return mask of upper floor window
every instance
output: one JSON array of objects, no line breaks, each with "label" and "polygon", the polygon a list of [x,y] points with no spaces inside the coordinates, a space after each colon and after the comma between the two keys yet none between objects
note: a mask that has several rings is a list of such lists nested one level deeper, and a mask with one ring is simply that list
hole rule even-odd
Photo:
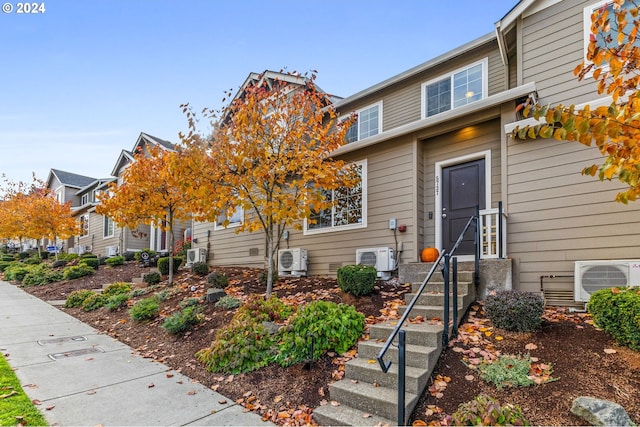
[{"label": "upper floor window", "polygon": [[305,221],[305,234],[311,234],[317,232],[322,232],[342,229],[366,227],[366,210],[367,192],[366,185],[367,165],[366,161],[356,162],[357,172],[359,176],[359,181],[355,186],[347,188],[346,187],[331,191],[325,191],[325,197],[334,202],[334,206],[328,209],[313,213],[310,218],[313,222],[309,221]]},{"label": "upper floor window", "polygon": [[348,143],[357,141],[377,134],[381,132],[382,114],[382,102],[377,103],[355,111],[356,119],[347,131],[346,138]]},{"label": "upper floor window", "polygon": [[85,215],[80,216],[80,236],[87,236],[89,233],[89,215],[85,214]]},{"label": "upper floor window", "polygon": [[113,220],[110,218],[105,216],[104,219],[103,237],[105,238],[109,237],[113,237],[115,229]]},{"label": "upper floor window", "polygon": [[455,71],[422,84],[422,117],[425,118],[456,108],[463,106],[486,97],[488,84],[487,78],[488,58],[482,60],[464,68]]},{"label": "upper floor window", "polygon": [[88,194],[85,194],[81,196],[81,206],[82,206],[88,203]]},{"label": "upper floor window", "polygon": [[[235,227],[241,225],[243,221],[244,215],[244,211],[241,207],[237,207],[232,216],[228,217],[224,214],[219,215],[216,221],[214,229],[216,230],[223,229],[230,227]],[[228,218],[228,223],[225,227],[225,222]]]}]

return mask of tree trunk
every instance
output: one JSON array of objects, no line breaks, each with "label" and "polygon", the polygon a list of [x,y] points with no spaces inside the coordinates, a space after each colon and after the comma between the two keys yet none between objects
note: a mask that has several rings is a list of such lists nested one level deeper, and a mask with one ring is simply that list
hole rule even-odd
[{"label": "tree trunk", "polygon": [[169,229],[169,234],[170,238],[169,245],[169,272],[168,285],[171,286],[173,285],[174,271],[174,256],[173,258],[175,239],[174,240],[173,219],[173,211],[169,208],[168,216],[167,225]]},{"label": "tree trunk", "polygon": [[266,249],[267,255],[267,266],[266,289],[265,298],[269,298],[271,295],[273,287],[273,239],[272,230],[270,229],[267,234],[267,251]]}]

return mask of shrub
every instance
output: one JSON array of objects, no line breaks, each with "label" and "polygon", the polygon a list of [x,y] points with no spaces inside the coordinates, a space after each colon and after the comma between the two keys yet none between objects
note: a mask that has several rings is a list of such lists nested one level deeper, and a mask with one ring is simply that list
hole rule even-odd
[{"label": "shrub", "polygon": [[67,254],[63,254],[58,258],[68,261],[72,261],[80,258],[78,254],[69,253],[65,253]]},{"label": "shrub", "polygon": [[291,306],[285,304],[274,295],[271,295],[268,299],[258,296],[251,297],[238,311],[234,317],[241,319],[251,320],[258,323],[265,321],[280,321],[285,320],[290,317],[294,310]]},{"label": "shrub", "polygon": [[350,293],[356,296],[364,295],[368,295],[373,292],[377,275],[377,271],[374,267],[361,265],[345,265],[347,266],[340,267],[337,272],[337,282],[341,290],[345,292]]},{"label": "shrub", "polygon": [[63,259],[59,259],[61,260],[54,261],[52,264],[52,268],[57,268],[64,267],[67,265],[68,261]]},{"label": "shrub", "polygon": [[0,261],[5,261],[10,262],[15,260],[15,257],[11,255],[5,254],[1,254],[0,257]]},{"label": "shrub", "polygon": [[13,261],[1,261],[0,259],[0,272],[4,272],[6,268],[10,266],[11,265]]},{"label": "shrub", "polygon": [[41,263],[42,261],[40,257],[35,256],[23,260],[24,264],[31,265],[36,265]]},{"label": "shrub", "polygon": [[151,320],[158,316],[160,309],[158,299],[154,297],[148,297],[140,300],[133,305],[129,311],[130,316],[137,321]]},{"label": "shrub", "polygon": [[187,297],[182,300],[179,304],[179,308],[184,308],[192,306],[196,306],[202,302],[203,302],[203,297],[197,298],[199,297]]},{"label": "shrub", "polygon": [[131,261],[135,260],[135,256],[136,252],[130,251],[125,251],[122,256],[124,257],[125,261]]},{"label": "shrub", "polygon": [[100,262],[98,258],[94,258],[85,258],[78,264],[81,265],[85,265],[90,267],[96,270],[99,268]]},{"label": "shrub", "polygon": [[364,331],[365,321],[365,316],[350,305],[318,300],[310,303],[297,312],[283,332],[280,340],[279,351],[276,361],[283,366],[289,365],[307,360],[318,360],[324,352],[332,350],[340,354],[345,352],[355,345]]},{"label": "shrub", "polygon": [[21,282],[28,273],[32,271],[33,266],[29,266],[18,262],[14,262],[4,269],[4,276],[5,280],[13,280]]},{"label": "shrub", "polygon": [[493,383],[500,391],[504,387],[525,387],[534,384],[533,379],[529,378],[531,366],[531,360],[529,356],[518,356],[505,354],[500,356],[491,363],[479,365],[480,377],[485,381]]},{"label": "shrub", "polygon": [[82,259],[96,259],[99,257],[96,255],[88,252],[83,254],[79,257]]},{"label": "shrub", "polygon": [[55,282],[59,281],[63,279],[63,273],[57,270],[53,270],[43,264],[41,264],[35,268],[31,268],[29,273],[25,275],[22,281],[22,286],[36,286]]},{"label": "shrub", "polygon": [[154,285],[160,283],[161,279],[161,274],[158,272],[153,272],[147,273],[143,275],[143,281],[148,284],[150,285]]},{"label": "shrub", "polygon": [[164,289],[161,291],[156,293],[155,295],[156,299],[160,302],[165,301],[172,296],[172,293],[170,289]]},{"label": "shrub", "polygon": [[131,297],[138,297],[146,294],[147,292],[148,294],[148,290],[144,288],[137,288],[135,289],[130,292]]},{"label": "shrub", "polygon": [[540,295],[528,292],[513,290],[502,290],[488,296],[485,305],[487,316],[492,322],[495,327],[510,331],[525,332],[533,331],[539,327],[542,321],[542,315],[544,311],[544,299]]},{"label": "shrub", "polygon": [[63,271],[63,276],[65,280],[70,280],[90,275],[94,274],[95,270],[91,267],[85,265],[79,264],[80,265],[66,267]]},{"label": "shrub", "polygon": [[142,254],[145,253],[149,255],[149,259],[151,259],[156,258],[157,254],[156,251],[147,248],[140,251],[134,253],[134,257],[136,261],[143,261]]},{"label": "shrub", "polygon": [[30,252],[19,252],[18,255],[18,259],[23,260],[27,258],[31,255]]},{"label": "shrub", "polygon": [[111,284],[105,288],[102,294],[109,297],[120,294],[126,294],[130,292],[132,288],[131,284],[123,282],[116,282]]},{"label": "shrub", "polygon": [[516,405],[507,404],[503,405],[493,398],[485,395],[481,395],[468,402],[460,405],[452,417],[452,425],[463,426],[477,426],[481,425],[502,426],[512,425],[517,426],[527,426],[531,424],[524,416],[520,407]]},{"label": "shrub", "polygon": [[[161,274],[165,275],[169,273],[169,265],[170,257],[162,257],[158,259],[157,266]],[[173,271],[176,272],[179,268],[183,261],[183,258],[179,257],[173,257]]]},{"label": "shrub", "polygon": [[587,307],[596,325],[604,330],[614,338],[618,344],[630,347],[635,350],[640,350],[640,287],[626,287],[624,288],[610,288],[598,290],[591,295]]},{"label": "shrub", "polygon": [[240,300],[234,297],[229,295],[226,295],[221,298],[215,303],[215,307],[221,307],[228,310],[237,308],[240,306],[241,302]]},{"label": "shrub", "polygon": [[162,325],[163,328],[168,332],[172,334],[179,334],[185,332],[203,320],[204,316],[200,312],[199,308],[193,306],[189,306],[166,318]]},{"label": "shrub", "polygon": [[119,293],[121,294],[116,294],[109,297],[108,298],[104,306],[110,311],[114,311],[122,307],[126,306],[127,302],[130,298],[129,294]]},{"label": "shrub", "polygon": [[125,261],[123,256],[115,256],[114,257],[110,257],[105,260],[105,263],[109,266],[113,267],[123,265]]},{"label": "shrub", "polygon": [[72,292],[67,299],[65,303],[65,307],[69,308],[78,307],[82,306],[84,300],[96,293],[92,291],[86,289],[77,290]]},{"label": "shrub", "polygon": [[214,271],[207,276],[207,283],[209,287],[214,288],[218,288],[223,289],[227,287],[229,283],[228,277],[224,274],[219,272]]},{"label": "shrub", "polygon": [[[267,282],[267,277],[268,273],[266,269],[264,270],[263,270],[259,278],[259,282],[262,286],[266,286]],[[275,283],[279,280],[278,272],[274,270],[272,274],[272,283],[276,284]]]},{"label": "shrub", "polygon": [[94,293],[88,296],[83,302],[81,306],[83,310],[87,312],[95,310],[100,308],[104,306],[108,300],[107,296],[100,294]]},{"label": "shrub", "polygon": [[175,245],[174,255],[177,256],[185,257],[187,256],[187,252],[192,246],[192,239],[193,238],[189,237],[187,239],[183,240],[178,240]]},{"label": "shrub", "polygon": [[196,262],[191,265],[191,272],[200,276],[204,276],[208,274],[209,272],[209,267],[207,263],[206,262],[198,261],[200,262]]}]

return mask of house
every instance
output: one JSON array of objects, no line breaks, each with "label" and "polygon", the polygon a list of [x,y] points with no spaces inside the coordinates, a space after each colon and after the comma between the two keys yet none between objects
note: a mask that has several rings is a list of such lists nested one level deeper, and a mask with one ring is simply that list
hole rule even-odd
[{"label": "house", "polygon": [[[334,107],[345,116],[355,111],[359,119],[348,135],[348,142],[333,155],[359,165],[363,181],[351,198],[340,202],[319,224],[304,223],[301,231],[291,230],[287,239],[280,242],[280,248],[304,248],[308,252],[307,274],[335,275],[339,266],[356,263],[356,250],[364,248],[392,248],[400,268],[418,262],[423,247],[451,248],[464,224],[479,206],[485,226],[482,237],[484,259],[496,259],[502,271],[498,286],[538,292],[543,284],[554,293],[557,303],[573,303],[573,266],[579,260],[640,259],[638,216],[640,204],[620,205],[613,200],[621,185],[580,175],[582,167],[602,160],[597,149],[553,139],[515,140],[509,135],[515,126],[528,122],[517,115],[517,106],[534,99],[544,104],[606,103],[590,78],[579,83],[572,70],[582,61],[589,38],[590,12],[608,3],[590,0],[521,0],[497,22],[495,31],[345,98],[334,101]],[[243,220],[244,212],[238,212],[228,227],[206,223],[193,225],[194,247],[207,248],[209,264],[262,266],[265,258],[262,234],[234,233],[234,225]],[[474,257],[467,237],[458,253],[461,261]]]}]

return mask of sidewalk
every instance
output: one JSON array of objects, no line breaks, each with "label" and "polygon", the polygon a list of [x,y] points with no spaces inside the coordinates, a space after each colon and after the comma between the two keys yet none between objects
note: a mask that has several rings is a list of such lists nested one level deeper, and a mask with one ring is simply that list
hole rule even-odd
[{"label": "sidewalk", "polygon": [[86,425],[94,426],[173,425],[230,426],[266,425],[256,413],[245,412],[243,407],[164,365],[136,355],[131,348],[106,335],[98,334],[96,330],[48,304],[28,294],[16,286],[0,281],[0,350],[14,369],[30,399],[42,402],[38,407],[51,425],[71,426]]}]

